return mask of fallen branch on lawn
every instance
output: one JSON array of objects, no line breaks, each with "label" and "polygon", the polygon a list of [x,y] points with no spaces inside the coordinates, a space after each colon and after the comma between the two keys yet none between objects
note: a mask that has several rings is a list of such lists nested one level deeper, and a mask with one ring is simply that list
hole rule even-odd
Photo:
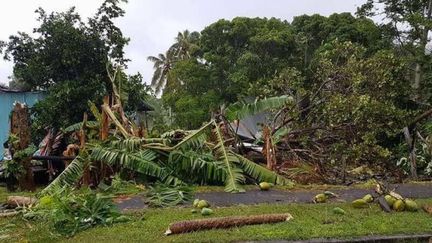
[{"label": "fallen branch on lawn", "polygon": [[37,201],[37,199],[32,197],[16,196],[8,196],[7,199],[6,204],[10,207],[28,206],[36,203]]},{"label": "fallen branch on lawn", "polygon": [[245,225],[249,225],[270,223],[274,223],[288,221],[293,218],[291,214],[286,213],[284,214],[270,214],[247,216],[226,217],[194,220],[182,221],[170,224],[168,228],[165,233],[165,235],[177,234],[203,230],[222,228],[236,227]]},{"label": "fallen branch on lawn", "polygon": [[0,218],[7,217],[12,217],[17,215],[20,213],[17,211],[12,211],[10,212],[1,212],[0,214]]}]

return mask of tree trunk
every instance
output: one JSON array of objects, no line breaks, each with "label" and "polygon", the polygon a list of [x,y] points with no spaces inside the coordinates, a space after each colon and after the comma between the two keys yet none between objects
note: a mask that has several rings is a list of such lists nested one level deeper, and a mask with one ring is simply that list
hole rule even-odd
[{"label": "tree trunk", "polygon": [[[414,81],[412,85],[412,86],[414,90],[414,100],[420,100],[421,98],[421,88],[422,76],[423,66],[421,62],[418,59],[415,65]],[[424,29],[423,27],[423,32],[420,37],[420,41],[419,46],[421,54],[422,55],[427,55],[426,51],[426,47],[428,42],[428,36],[430,29],[429,25],[425,25]],[[424,13],[426,20],[431,20],[432,14],[432,0],[429,0],[427,6],[427,10],[426,8]]]},{"label": "tree trunk", "polygon": [[223,217],[215,218],[182,221],[170,224],[168,229],[165,233],[165,235],[177,234],[196,231],[202,230],[217,229],[224,228],[237,227],[247,225],[265,224],[282,222],[291,220],[293,217],[288,213],[284,213],[282,214],[266,214],[262,215],[240,216]]},{"label": "tree trunk", "polygon": [[410,129],[407,127],[406,126],[403,130],[404,135],[408,146],[409,154],[410,168],[411,178],[413,179],[417,179],[417,166],[416,161],[415,142],[415,135],[413,136],[411,135],[416,133],[412,131],[416,130],[414,129]]},{"label": "tree trunk", "polygon": [[412,87],[413,87],[414,91],[414,100],[418,101],[420,98],[420,87],[422,68],[420,63],[416,63],[415,67],[414,80]]},{"label": "tree trunk", "polygon": [[[12,111],[10,123],[11,127],[10,131],[19,138],[19,143],[18,150],[22,150],[28,147],[30,143],[30,137],[29,114],[28,109],[25,105],[20,103],[16,103]],[[31,161],[31,157],[24,159],[21,162],[25,170],[24,174],[18,178],[20,189],[25,190],[34,191],[36,188],[33,177],[32,166]]]}]

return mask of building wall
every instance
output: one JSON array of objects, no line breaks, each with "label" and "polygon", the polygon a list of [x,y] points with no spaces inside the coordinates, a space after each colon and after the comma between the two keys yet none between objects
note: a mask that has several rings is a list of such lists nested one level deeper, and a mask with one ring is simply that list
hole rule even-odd
[{"label": "building wall", "polygon": [[3,144],[7,139],[9,132],[10,126],[9,119],[11,111],[12,111],[13,105],[16,102],[24,103],[31,107],[38,101],[44,98],[45,94],[44,92],[0,92],[0,160],[3,159]]}]

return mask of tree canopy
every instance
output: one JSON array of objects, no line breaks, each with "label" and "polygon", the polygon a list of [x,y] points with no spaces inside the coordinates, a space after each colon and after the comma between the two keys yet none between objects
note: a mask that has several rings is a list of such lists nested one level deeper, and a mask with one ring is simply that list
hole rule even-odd
[{"label": "tree canopy", "polygon": [[[317,54],[325,48],[330,48],[325,45],[336,40],[340,42],[348,41],[363,46],[366,50],[364,55],[371,55],[380,50],[392,48],[392,41],[379,26],[369,19],[361,17],[357,18],[348,13],[332,14],[328,17],[317,15],[295,17],[291,23],[274,18],[252,18],[238,17],[231,20],[220,20],[208,26],[193,38],[194,45],[189,55],[167,58],[177,44],[168,50],[166,55],[160,54],[162,58],[158,61],[153,57],[148,57],[155,61],[154,81],[162,77],[170,82],[153,82],[154,87],[159,91],[163,89],[162,97],[165,104],[173,110],[177,117],[176,121],[182,126],[194,128],[210,117],[210,111],[216,111],[223,104],[228,104],[247,97],[263,97],[275,95],[293,94],[300,95],[300,92],[294,90],[289,84],[302,83],[305,89],[313,85]],[[165,69],[160,68],[162,60],[166,60]],[[189,49],[189,44],[184,46]]]},{"label": "tree canopy", "polygon": [[[47,13],[41,7],[35,11],[38,15],[37,19],[40,24],[31,35],[21,32],[10,37],[4,48],[4,58],[14,62],[13,75],[15,84],[25,84],[26,89],[35,90],[44,90],[48,92],[48,96],[36,105],[33,110],[35,117],[34,127],[38,130],[43,129],[47,126],[58,128],[64,127],[82,120],[83,113],[88,110],[88,100],[99,103],[111,88],[107,73],[114,66],[125,66],[128,60],[124,56],[124,46],[128,44],[129,39],[123,36],[122,31],[112,22],[117,18],[122,17],[125,12],[119,6],[122,1],[118,0],[106,0],[100,7],[95,15],[85,23],[73,7],[66,12],[56,13]],[[129,92],[130,102],[142,102],[145,88],[140,75],[124,77],[124,87]],[[137,104],[131,104],[132,109]]]}]

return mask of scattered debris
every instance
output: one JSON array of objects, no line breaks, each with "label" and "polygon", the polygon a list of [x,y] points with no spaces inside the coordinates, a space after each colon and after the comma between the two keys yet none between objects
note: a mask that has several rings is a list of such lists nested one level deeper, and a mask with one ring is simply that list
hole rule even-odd
[{"label": "scattered debris", "polygon": [[384,197],[380,196],[379,198],[378,196],[378,203],[383,211],[389,213],[391,212],[391,206],[393,206],[388,203],[388,202]]},{"label": "scattered debris", "polygon": [[424,211],[432,216],[432,205],[423,205],[423,207],[422,207]]},{"label": "scattered debris", "polygon": [[15,196],[9,196],[8,195],[6,204],[10,207],[14,208],[16,207],[29,206],[35,204],[37,201],[37,199],[33,197]]}]

